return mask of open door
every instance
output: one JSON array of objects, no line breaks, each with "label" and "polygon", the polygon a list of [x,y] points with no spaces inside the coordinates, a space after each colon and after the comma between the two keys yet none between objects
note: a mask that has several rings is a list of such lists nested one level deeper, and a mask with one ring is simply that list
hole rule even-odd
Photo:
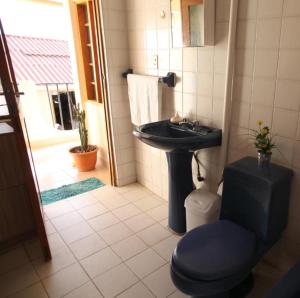
[{"label": "open door", "polygon": [[27,133],[25,120],[22,114],[19,99],[21,94],[18,89],[6,40],[2,24],[0,19],[0,98],[0,142],[1,146],[0,155],[1,172],[0,179],[0,244],[6,240],[12,243],[22,239],[26,239],[26,236],[35,232],[40,240],[45,259],[47,260],[51,259],[51,255],[45,229],[40,202],[40,195],[33,162],[30,145]]},{"label": "open door", "polygon": [[90,132],[90,141],[100,149],[99,160],[101,172],[100,179],[106,183],[115,186],[117,185],[116,169],[115,160],[112,137],[111,110],[108,99],[108,88],[106,62],[106,54],[104,48],[104,35],[102,17],[101,11],[103,11],[101,1],[93,0],[69,0],[69,6],[73,32],[73,36],[80,90],[80,94],[83,105],[87,112],[87,126]]}]

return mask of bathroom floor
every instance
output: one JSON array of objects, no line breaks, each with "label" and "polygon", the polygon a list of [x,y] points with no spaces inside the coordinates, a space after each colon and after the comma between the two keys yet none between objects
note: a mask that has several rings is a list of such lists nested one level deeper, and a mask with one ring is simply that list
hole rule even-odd
[{"label": "bathroom floor", "polygon": [[109,173],[106,167],[100,166],[98,165],[96,169],[92,171],[86,172],[78,172],[76,168],[73,165],[72,159],[69,153],[69,149],[74,146],[79,144],[75,142],[68,142],[61,144],[55,145],[32,150],[35,167],[40,189],[41,191],[49,189],[58,187],[62,185],[72,183],[92,177],[98,178],[107,184],[110,180]]},{"label": "bathroom floor", "polygon": [[[79,298],[116,297],[146,298],[151,297],[187,297],[175,289],[170,277],[169,272],[169,262],[171,254],[180,237],[172,233],[167,227],[167,203],[139,184],[133,184],[125,187],[115,188],[107,186],[45,207],[45,221],[53,258],[51,262],[44,263],[37,240],[29,241],[4,254],[0,255],[0,297],[42,298],[47,297],[75,297]],[[257,283],[251,298],[259,298],[274,282],[272,272],[268,271],[264,274],[263,264],[257,272]]]}]

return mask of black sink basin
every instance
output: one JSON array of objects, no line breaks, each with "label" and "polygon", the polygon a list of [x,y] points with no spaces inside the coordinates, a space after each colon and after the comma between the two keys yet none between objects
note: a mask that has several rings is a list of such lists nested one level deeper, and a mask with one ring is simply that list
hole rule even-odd
[{"label": "black sink basin", "polygon": [[163,121],[155,122],[143,125],[136,128],[133,132],[134,135],[142,141],[154,147],[168,151],[172,151],[178,149],[190,151],[193,151],[205,148],[221,145],[221,129],[213,128],[205,126],[198,126],[194,128],[194,130],[186,125],[181,126],[173,124],[168,120]]},{"label": "black sink basin", "polygon": [[168,223],[170,228],[177,233],[181,234],[186,231],[186,218],[184,204],[185,199],[194,189],[191,164],[193,156],[193,151],[210,147],[221,146],[222,133],[220,129],[197,125],[195,126],[188,123],[179,126],[173,124],[168,120],[145,124],[134,129],[133,134],[143,142],[157,148],[165,150],[168,162],[169,182],[169,212]]}]

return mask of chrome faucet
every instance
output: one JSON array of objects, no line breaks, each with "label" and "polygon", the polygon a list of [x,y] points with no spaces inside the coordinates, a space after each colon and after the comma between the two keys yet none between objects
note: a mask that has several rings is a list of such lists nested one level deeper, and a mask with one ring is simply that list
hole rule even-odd
[{"label": "chrome faucet", "polygon": [[193,130],[197,127],[200,126],[200,122],[196,120],[194,121],[189,120],[188,118],[184,118],[180,123],[179,121],[179,125],[185,127],[186,127]]},{"label": "chrome faucet", "polygon": [[184,119],[180,122],[179,123],[180,126],[185,126],[191,128],[193,128],[194,124],[194,123],[187,118],[182,118]]}]

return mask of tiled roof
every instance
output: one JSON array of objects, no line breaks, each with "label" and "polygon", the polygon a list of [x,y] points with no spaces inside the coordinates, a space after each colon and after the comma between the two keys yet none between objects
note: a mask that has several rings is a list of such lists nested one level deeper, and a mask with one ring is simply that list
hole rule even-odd
[{"label": "tiled roof", "polygon": [[22,36],[6,35],[8,45],[17,81],[28,80],[33,80],[36,84],[57,83],[73,83],[69,49],[67,41],[61,40],[28,37]]}]

